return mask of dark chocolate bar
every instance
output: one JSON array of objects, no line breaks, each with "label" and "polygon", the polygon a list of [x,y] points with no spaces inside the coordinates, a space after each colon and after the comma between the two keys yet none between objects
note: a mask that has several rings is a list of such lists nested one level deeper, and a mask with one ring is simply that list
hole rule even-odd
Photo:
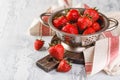
[{"label": "dark chocolate bar", "polygon": [[78,53],[71,52],[67,51],[65,54],[65,58],[72,63],[79,64],[84,64],[84,57],[82,52]]},{"label": "dark chocolate bar", "polygon": [[45,71],[48,72],[56,68],[59,62],[52,57],[53,56],[48,55],[46,56],[45,57],[41,59],[36,62],[36,65]]}]

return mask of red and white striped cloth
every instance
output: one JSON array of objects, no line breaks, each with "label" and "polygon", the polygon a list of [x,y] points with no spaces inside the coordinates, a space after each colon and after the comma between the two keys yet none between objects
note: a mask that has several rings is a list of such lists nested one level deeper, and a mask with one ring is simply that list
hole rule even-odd
[{"label": "red and white striped cloth", "polygon": [[120,75],[120,37],[118,36],[114,36],[111,32],[108,32],[104,33],[104,36],[107,38],[103,39],[102,39],[98,41],[97,41],[94,47],[91,47],[83,51],[84,52],[85,62],[85,66],[87,75],[93,75],[103,70],[108,74],[111,75]]},{"label": "red and white striped cloth", "polygon": [[[87,75],[93,75],[101,71],[105,71],[108,75],[120,75],[120,25],[118,25],[118,26],[115,30],[107,32],[104,32],[101,38],[105,38],[103,39],[99,39],[101,40],[96,41],[96,43],[94,47],[91,47],[85,50],[84,50],[85,66],[86,71]],[[112,17],[118,20],[119,23],[120,21],[120,12],[110,12],[112,13],[107,13],[108,18],[109,17]]]}]

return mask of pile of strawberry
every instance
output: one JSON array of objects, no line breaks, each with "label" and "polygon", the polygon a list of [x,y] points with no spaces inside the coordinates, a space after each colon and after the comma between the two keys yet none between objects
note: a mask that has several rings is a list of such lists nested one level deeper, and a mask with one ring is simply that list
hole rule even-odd
[{"label": "pile of strawberry", "polygon": [[94,33],[102,29],[102,28],[98,22],[100,16],[97,10],[96,10],[92,8],[87,8],[89,9],[85,9],[83,13],[81,14],[78,9],[71,9],[65,14],[67,15],[62,15],[58,17],[55,17],[53,20],[53,25],[58,29],[64,32],[72,34],[77,34],[75,35],[80,34],[85,35]]},{"label": "pile of strawberry", "polygon": [[64,47],[60,44],[55,44],[57,45],[51,46],[48,50],[49,54],[55,59],[59,61],[59,66],[58,64],[57,71],[60,72],[67,72],[71,69],[71,65],[69,63],[65,58],[64,60]]}]

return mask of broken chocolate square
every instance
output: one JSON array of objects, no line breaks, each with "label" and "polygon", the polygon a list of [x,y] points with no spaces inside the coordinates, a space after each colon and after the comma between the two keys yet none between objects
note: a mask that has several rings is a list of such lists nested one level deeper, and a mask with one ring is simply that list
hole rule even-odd
[{"label": "broken chocolate square", "polygon": [[48,72],[56,68],[59,62],[52,57],[53,56],[48,55],[46,56],[45,57],[41,59],[36,62],[36,65],[45,71]]}]

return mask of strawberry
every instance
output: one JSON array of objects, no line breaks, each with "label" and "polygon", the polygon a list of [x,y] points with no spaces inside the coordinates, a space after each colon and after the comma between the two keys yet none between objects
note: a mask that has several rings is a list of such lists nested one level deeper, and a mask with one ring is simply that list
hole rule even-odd
[{"label": "strawberry", "polygon": [[85,30],[86,28],[92,26],[92,21],[89,17],[85,16],[81,17],[80,18],[79,16],[78,21],[77,23],[80,30],[81,31]]},{"label": "strawberry", "polygon": [[56,44],[58,45],[51,46],[48,50],[49,54],[58,60],[62,60],[64,56],[64,47],[60,44]]},{"label": "strawberry", "polygon": [[42,40],[36,39],[34,43],[34,49],[38,51],[39,50],[43,47],[44,43],[44,41]]},{"label": "strawberry", "polygon": [[78,30],[77,27],[71,24],[66,24],[68,25],[63,26],[62,31],[65,32],[73,34],[78,34]]},{"label": "strawberry", "polygon": [[94,22],[92,26],[92,28],[96,31],[102,30],[101,29],[101,28],[98,22]]},{"label": "strawberry", "polygon": [[56,28],[61,29],[61,27],[65,25],[67,22],[67,20],[65,16],[60,16],[62,17],[59,17],[53,20],[53,24]]},{"label": "strawberry", "polygon": [[87,28],[83,33],[83,35],[85,35],[95,33],[95,30],[91,27]]},{"label": "strawberry", "polygon": [[79,17],[80,16],[78,11],[76,9],[72,9],[67,13],[66,17],[68,21],[77,21],[77,20]]},{"label": "strawberry", "polygon": [[67,72],[71,69],[71,65],[67,62],[69,61],[67,61],[63,59],[64,60],[61,60],[57,68],[57,71],[60,72]]},{"label": "strawberry", "polygon": [[88,10],[87,8],[84,12],[84,15],[88,15],[92,18],[93,22],[97,21],[99,18],[99,14],[97,10],[90,8]]}]

